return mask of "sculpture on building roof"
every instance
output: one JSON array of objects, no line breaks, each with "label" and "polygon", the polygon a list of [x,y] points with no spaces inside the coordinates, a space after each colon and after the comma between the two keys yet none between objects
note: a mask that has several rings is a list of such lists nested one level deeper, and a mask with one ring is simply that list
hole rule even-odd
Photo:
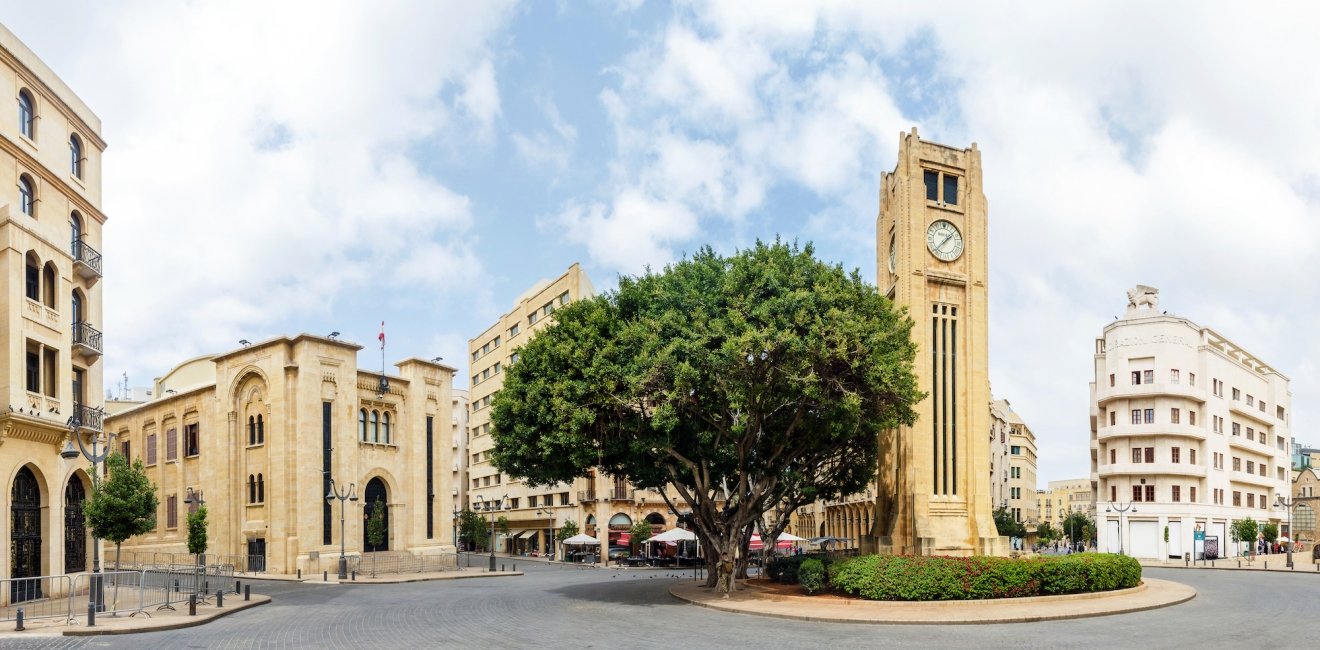
[{"label": "sculpture on building roof", "polygon": [[1154,311],[1158,309],[1158,299],[1159,289],[1143,285],[1138,285],[1134,288],[1127,290],[1128,304],[1128,311],[1133,312],[1143,305]]}]

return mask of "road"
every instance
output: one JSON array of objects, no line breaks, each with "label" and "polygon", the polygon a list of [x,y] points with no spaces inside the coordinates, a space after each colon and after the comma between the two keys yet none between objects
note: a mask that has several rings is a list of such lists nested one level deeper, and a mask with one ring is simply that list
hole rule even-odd
[{"label": "road", "polygon": [[117,637],[0,639],[0,649],[89,648],[312,648],[320,650],[368,648],[411,650],[422,648],[599,648],[603,649],[788,648],[964,647],[971,648],[1228,648],[1290,646],[1320,637],[1316,596],[1320,591],[1320,575],[1206,570],[1146,569],[1147,576],[1184,582],[1199,590],[1196,600],[1169,608],[1120,616],[1024,624],[944,626],[885,626],[815,623],[724,613],[685,604],[668,595],[667,586],[677,579],[667,572],[568,569],[532,563],[520,564],[526,576],[386,585],[317,585],[253,581],[254,592],[272,594],[275,602],[194,628]]}]

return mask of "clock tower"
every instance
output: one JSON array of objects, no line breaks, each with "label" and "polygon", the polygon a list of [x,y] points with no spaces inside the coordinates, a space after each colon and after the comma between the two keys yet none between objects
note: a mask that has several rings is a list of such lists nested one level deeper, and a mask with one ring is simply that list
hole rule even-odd
[{"label": "clock tower", "polygon": [[882,174],[877,229],[877,286],[897,305],[905,307],[914,324],[912,334],[917,350],[914,372],[925,398],[915,406],[917,417],[913,425],[881,433],[881,457],[877,480],[876,516],[871,542],[880,553],[935,555],[1003,554],[1008,544],[997,533],[992,514],[989,447],[985,437],[990,429],[989,406],[987,288],[987,204],[982,188],[981,155],[975,143],[963,150],[919,139],[916,128],[901,136],[895,171]]}]

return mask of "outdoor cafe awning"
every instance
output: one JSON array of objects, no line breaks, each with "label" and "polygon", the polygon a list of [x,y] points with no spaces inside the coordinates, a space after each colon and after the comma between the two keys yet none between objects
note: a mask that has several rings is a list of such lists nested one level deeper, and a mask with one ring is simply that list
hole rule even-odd
[{"label": "outdoor cafe awning", "polygon": [[567,539],[562,542],[566,545],[598,545],[600,544],[599,540],[591,536],[583,534],[578,534]]}]

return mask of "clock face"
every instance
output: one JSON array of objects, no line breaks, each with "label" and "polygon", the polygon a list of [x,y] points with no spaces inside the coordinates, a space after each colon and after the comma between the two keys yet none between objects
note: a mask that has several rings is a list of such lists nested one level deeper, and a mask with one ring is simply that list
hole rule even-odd
[{"label": "clock face", "polygon": [[927,229],[927,241],[930,252],[937,258],[946,262],[950,262],[959,258],[963,252],[964,244],[961,233],[954,224],[946,220],[941,219],[934,222]]},{"label": "clock face", "polygon": [[891,236],[889,251],[888,267],[891,274],[896,273],[896,237]]}]

